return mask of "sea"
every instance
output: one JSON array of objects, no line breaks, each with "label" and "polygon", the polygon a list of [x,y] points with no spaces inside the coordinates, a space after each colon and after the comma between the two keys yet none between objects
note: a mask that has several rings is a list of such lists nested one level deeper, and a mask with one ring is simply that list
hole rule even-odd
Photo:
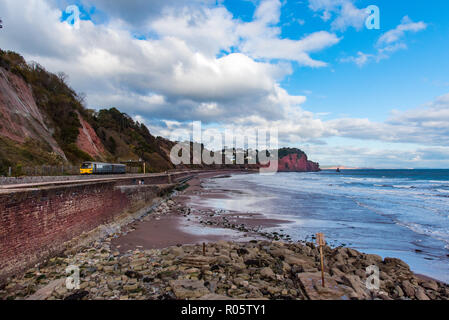
[{"label": "sea", "polygon": [[247,213],[262,213],[269,218],[284,219],[292,222],[272,229],[290,235],[293,240],[313,241],[313,236],[318,232],[324,233],[327,243],[332,246],[347,246],[363,252],[382,256],[399,258],[408,263],[413,271],[449,283],[449,170],[421,170],[342,170],[339,174],[334,170],[325,170],[315,173],[279,173],[270,176],[257,174],[235,174],[225,178],[207,180],[205,188],[225,190],[233,196],[223,199],[203,199],[207,205],[220,210],[237,211]]}]

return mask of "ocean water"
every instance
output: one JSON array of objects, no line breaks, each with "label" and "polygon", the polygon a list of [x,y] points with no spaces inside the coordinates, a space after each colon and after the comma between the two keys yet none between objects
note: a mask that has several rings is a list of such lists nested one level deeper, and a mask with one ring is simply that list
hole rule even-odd
[{"label": "ocean water", "polygon": [[228,199],[204,199],[207,205],[220,209],[264,214],[269,217],[286,219],[294,222],[282,226],[277,229],[289,234],[293,240],[312,240],[311,236],[317,232],[323,232],[328,243],[333,246],[346,245],[366,253],[373,253],[385,257],[397,257],[407,262],[414,271],[449,283],[449,170],[344,170],[340,173],[326,170],[318,173],[278,173],[272,177],[257,174],[235,175],[228,178],[211,179],[205,184],[208,188],[229,190],[233,196]]}]

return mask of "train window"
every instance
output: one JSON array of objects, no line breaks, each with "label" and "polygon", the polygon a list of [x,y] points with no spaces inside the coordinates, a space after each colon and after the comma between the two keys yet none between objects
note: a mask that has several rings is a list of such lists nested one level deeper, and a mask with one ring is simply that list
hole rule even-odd
[{"label": "train window", "polygon": [[83,163],[81,167],[83,169],[87,169],[91,168],[91,164],[89,163]]}]

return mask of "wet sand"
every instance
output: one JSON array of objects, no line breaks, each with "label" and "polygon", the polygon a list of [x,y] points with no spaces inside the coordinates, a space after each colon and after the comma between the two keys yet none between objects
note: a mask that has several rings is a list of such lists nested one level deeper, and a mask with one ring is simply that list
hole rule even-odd
[{"label": "wet sand", "polygon": [[[250,213],[228,212],[217,215],[209,208],[201,205],[198,200],[202,198],[213,198],[218,199],[232,196],[224,190],[207,190],[201,185],[204,179],[228,177],[231,173],[236,175],[236,171],[218,171],[199,174],[187,182],[189,187],[171,198],[174,203],[163,214],[151,213],[141,221],[137,221],[127,227],[127,233],[112,241],[112,246],[122,252],[138,248],[143,249],[158,249],[176,245],[195,244],[206,242],[216,242],[220,240],[231,241],[248,241],[254,239],[261,239],[260,234],[253,231],[278,226],[289,221],[269,219],[258,213]],[[222,224],[223,220],[236,226],[244,225],[250,229],[240,231],[236,228],[230,228]],[[248,174],[248,172],[242,172],[239,174]]]},{"label": "wet sand", "polygon": [[174,246],[182,244],[194,244],[204,242],[212,242],[224,239],[224,237],[216,236],[200,236],[185,232],[181,230],[180,226],[182,218],[174,215],[162,216],[159,220],[154,219],[147,221],[140,222],[134,225],[135,230],[130,231],[129,233],[113,241],[112,244],[121,252],[125,252],[136,248],[153,249],[165,248],[170,246]]}]

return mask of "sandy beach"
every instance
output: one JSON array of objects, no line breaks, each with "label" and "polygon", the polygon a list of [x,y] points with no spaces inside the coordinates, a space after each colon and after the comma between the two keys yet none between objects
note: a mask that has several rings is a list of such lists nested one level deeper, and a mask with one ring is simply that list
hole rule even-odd
[{"label": "sandy beach", "polygon": [[[190,244],[200,244],[204,242],[215,242],[220,240],[229,241],[248,241],[254,239],[261,239],[267,236],[263,230],[267,228],[277,227],[290,222],[286,220],[270,219],[259,213],[246,213],[234,211],[217,213],[214,209],[201,204],[201,199],[222,199],[232,197],[227,190],[208,190],[201,185],[205,179],[214,179],[227,178],[231,173],[236,175],[235,171],[219,171],[200,174],[188,181],[188,187],[182,192],[171,197],[170,206],[164,207],[155,215],[149,215],[141,221],[137,221],[127,227],[128,233],[113,241],[112,245],[121,252],[138,248],[146,249],[165,248],[171,246]],[[237,174],[250,174],[245,171]],[[267,238],[276,238],[275,234]]]}]

